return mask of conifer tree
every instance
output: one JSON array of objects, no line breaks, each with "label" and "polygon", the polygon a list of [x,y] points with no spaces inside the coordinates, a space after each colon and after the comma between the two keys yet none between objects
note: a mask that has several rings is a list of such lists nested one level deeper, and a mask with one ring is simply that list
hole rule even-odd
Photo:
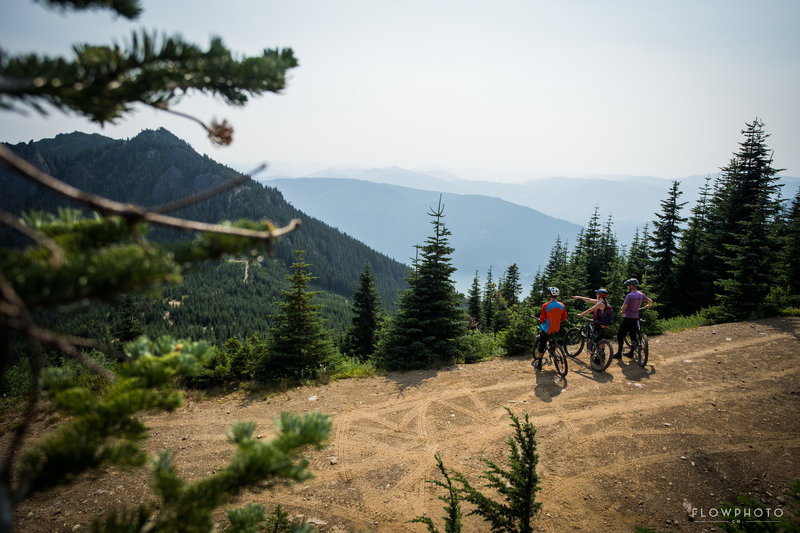
[{"label": "conifer tree", "polygon": [[772,225],[780,209],[780,197],[776,174],[782,170],[772,167],[772,155],[766,144],[769,135],[763,131],[764,123],[757,118],[742,131],[745,138],[727,166],[721,168],[722,186],[715,199],[713,226],[711,230],[712,245],[718,252],[717,302],[722,313],[739,318],[758,315],[759,308],[775,279],[776,253],[779,247]]},{"label": "conifer tree", "polygon": [[279,305],[281,312],[275,316],[268,343],[269,351],[259,364],[256,377],[263,380],[283,378],[299,379],[315,377],[321,366],[335,356],[335,349],[319,313],[321,306],[313,303],[314,296],[320,291],[310,291],[307,287],[314,278],[308,270],[309,265],[303,261],[304,251],[295,251],[297,259],[292,266],[293,273],[288,278],[291,284],[291,289],[283,291],[284,300]]},{"label": "conifer tree", "polygon": [[652,273],[651,284],[661,304],[666,311],[667,316],[673,316],[677,313],[678,293],[674,290],[677,283],[677,254],[681,236],[681,226],[687,219],[680,216],[680,212],[686,202],[679,203],[678,199],[682,193],[679,189],[679,181],[673,181],[667,198],[661,202],[662,209],[661,213],[656,213],[657,218],[654,222],[654,232],[650,237],[652,244]]},{"label": "conifer tree", "polygon": [[604,273],[606,256],[604,248],[604,238],[599,220],[599,208],[596,207],[583,233],[583,240],[580,247],[586,266],[586,284],[589,288],[594,289],[598,288],[602,283]]},{"label": "conifer tree", "polygon": [[641,233],[637,227],[634,236],[628,255],[627,261],[628,277],[632,277],[637,278],[640,282],[648,277],[651,262],[649,240],[649,225],[645,224]]},{"label": "conifer tree", "polygon": [[499,289],[508,306],[513,306],[519,303],[519,294],[522,289],[520,282],[519,268],[515,262],[507,268],[504,276],[499,286]]},{"label": "conifer tree", "polygon": [[689,315],[713,303],[714,295],[714,279],[710,269],[710,263],[713,253],[709,243],[708,228],[708,219],[711,185],[711,178],[707,177],[698,201],[692,208],[687,227],[683,233],[677,259],[677,273],[674,291],[678,294],[691,295],[691,297],[680,298],[675,304],[679,314]]},{"label": "conifer tree", "polygon": [[350,353],[361,360],[365,360],[374,353],[379,325],[380,301],[371,268],[367,262],[359,278],[359,286],[353,298],[353,314],[351,327],[347,335],[346,344]]},{"label": "conifer tree", "polygon": [[483,312],[483,321],[485,332],[495,331],[495,317],[497,310],[497,305],[496,298],[497,288],[493,280],[492,270],[492,266],[490,266],[487,273],[487,280],[484,287]]},{"label": "conifer tree", "polygon": [[479,279],[478,270],[476,270],[472,285],[468,294],[467,311],[470,317],[479,322],[483,320],[482,314],[481,295],[480,283]]},{"label": "conifer tree", "polygon": [[429,212],[434,230],[421,249],[422,255],[415,273],[409,280],[409,289],[401,295],[397,315],[393,321],[381,357],[382,363],[387,369],[427,368],[443,364],[451,364],[458,357],[458,340],[466,331],[466,322],[451,275],[455,270],[451,263],[452,248],[447,237],[451,234],[443,222],[444,208],[440,197],[438,207]]},{"label": "conifer tree", "polygon": [[783,273],[781,283],[785,286],[789,288],[792,294],[796,295],[800,294],[800,262],[798,259],[800,256],[800,190],[798,190],[788,211],[785,222],[786,226],[785,234],[783,240],[780,271]]}]

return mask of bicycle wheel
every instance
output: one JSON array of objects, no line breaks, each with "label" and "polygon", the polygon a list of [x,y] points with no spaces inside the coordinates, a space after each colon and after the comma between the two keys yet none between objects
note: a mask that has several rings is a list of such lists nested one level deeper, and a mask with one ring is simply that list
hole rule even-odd
[{"label": "bicycle wheel", "polygon": [[555,365],[556,371],[559,375],[564,376],[567,374],[568,368],[567,352],[563,346],[555,342],[555,347],[550,350],[551,359],[552,359]]},{"label": "bicycle wheel", "polygon": [[636,347],[634,356],[638,365],[642,367],[646,366],[649,356],[649,341],[647,335],[644,333],[640,333],[638,346]]},{"label": "bicycle wheel", "polygon": [[598,372],[602,372],[606,370],[610,364],[612,359],[613,349],[611,342],[605,339],[601,339],[595,344],[595,348],[593,352],[590,356],[590,362],[592,369]]},{"label": "bicycle wheel", "polygon": [[580,328],[574,327],[566,331],[564,339],[564,348],[568,356],[573,357],[577,357],[583,349],[585,341]]}]

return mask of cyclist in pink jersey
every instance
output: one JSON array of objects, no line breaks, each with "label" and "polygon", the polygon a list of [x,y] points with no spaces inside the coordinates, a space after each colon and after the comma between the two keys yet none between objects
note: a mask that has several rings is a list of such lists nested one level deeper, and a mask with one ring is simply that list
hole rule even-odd
[{"label": "cyclist in pink jersey", "polygon": [[638,290],[639,281],[635,278],[631,278],[625,281],[626,287],[629,291],[621,308],[623,318],[617,334],[618,348],[614,358],[621,358],[622,348],[624,344],[624,339],[626,335],[637,330],[639,317],[639,310],[644,302],[647,302],[645,306],[649,309],[653,303],[651,299]]}]

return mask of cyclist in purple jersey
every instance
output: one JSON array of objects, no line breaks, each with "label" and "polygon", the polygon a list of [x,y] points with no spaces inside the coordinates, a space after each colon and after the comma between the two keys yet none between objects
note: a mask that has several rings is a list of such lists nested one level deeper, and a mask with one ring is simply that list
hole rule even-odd
[{"label": "cyclist in purple jersey", "polygon": [[652,300],[637,289],[639,282],[636,278],[631,278],[625,281],[626,287],[629,291],[621,308],[623,318],[617,334],[618,348],[614,358],[621,358],[623,344],[626,335],[638,329],[639,309],[645,301],[648,309],[652,306]]}]

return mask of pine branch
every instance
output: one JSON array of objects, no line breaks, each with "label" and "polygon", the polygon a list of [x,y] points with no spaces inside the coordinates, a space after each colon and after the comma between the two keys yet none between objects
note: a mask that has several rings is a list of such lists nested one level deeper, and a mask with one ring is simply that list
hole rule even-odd
[{"label": "pine branch", "polygon": [[71,8],[75,10],[98,9],[109,9],[129,19],[135,19],[141,14],[142,10],[138,0],[36,0],[51,7],[57,7],[63,9]]},{"label": "pine branch", "polygon": [[34,230],[28,226],[22,223],[14,216],[4,211],[0,211],[0,222],[16,230],[50,251],[50,265],[53,267],[60,267],[64,260],[64,251],[62,247],[52,239]]},{"label": "pine branch", "polygon": [[280,92],[286,85],[286,71],[298,65],[291,49],[264,50],[260,56],[235,59],[219,38],[213,37],[206,51],[178,36],[160,38],[143,31],[139,34],[133,33],[126,50],[116,43],[112,46],[76,45],[73,49],[75,59],[40,57],[34,54],[10,57],[0,53],[0,107],[12,108],[12,102],[20,102],[44,114],[41,103],[46,102],[63,111],[73,111],[101,124],[114,121],[131,111],[133,103],[141,103],[159,109],[169,109],[184,95],[191,91],[219,96],[228,105],[243,106],[250,97],[269,92]]}]

